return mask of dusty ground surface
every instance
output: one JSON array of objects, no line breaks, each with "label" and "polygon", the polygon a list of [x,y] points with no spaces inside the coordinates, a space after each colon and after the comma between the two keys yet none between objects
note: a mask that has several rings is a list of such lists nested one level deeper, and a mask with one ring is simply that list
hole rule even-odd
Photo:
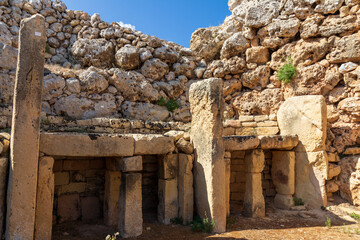
[{"label": "dusty ground surface", "polygon": [[[295,210],[289,211],[274,209],[268,202],[266,217],[261,219],[256,219],[246,218],[236,211],[231,215],[227,232],[222,234],[212,234],[193,232],[190,226],[171,225],[167,226],[158,224],[155,222],[144,222],[144,228],[143,235],[135,239],[155,239],[159,240],[172,239],[207,239],[211,240],[240,239],[258,240],[281,239],[309,239],[313,240],[348,239],[360,239],[360,225],[348,215],[353,212],[360,214],[360,209],[337,200],[324,210]],[[101,222],[89,224],[78,222],[55,225],[53,232],[53,240],[99,240],[104,239],[107,235],[117,230],[102,225]],[[331,218],[331,226],[326,227],[325,222],[327,218]]]}]

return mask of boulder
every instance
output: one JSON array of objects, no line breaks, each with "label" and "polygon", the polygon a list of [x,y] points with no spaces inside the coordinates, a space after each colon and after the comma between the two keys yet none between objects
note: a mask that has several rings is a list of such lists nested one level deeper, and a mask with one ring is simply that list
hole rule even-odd
[{"label": "boulder", "polygon": [[331,16],[327,17],[319,27],[319,34],[323,37],[329,37],[335,35],[348,35],[360,29],[360,22],[357,16],[353,15],[345,16],[347,17],[342,17],[335,15],[336,16]]},{"label": "boulder", "polygon": [[7,69],[9,70],[16,69],[18,52],[17,49],[6,44],[4,44],[0,42],[0,68]]},{"label": "boulder", "polygon": [[107,89],[108,85],[108,83],[107,79],[93,68],[90,68],[85,71],[79,75],[80,83],[82,87],[82,90],[87,92],[88,93],[100,93]]},{"label": "boulder", "polygon": [[140,55],[137,48],[130,45],[125,45],[125,46],[121,48],[116,52],[115,57],[117,66],[118,66],[123,69],[128,70],[134,69],[138,67],[140,64]]},{"label": "boulder", "polygon": [[163,121],[167,119],[169,117],[170,113],[165,107],[160,106],[149,103],[134,102],[126,101],[121,105],[121,112],[125,118],[141,120],[158,121]]},{"label": "boulder", "polygon": [[324,14],[330,14],[334,13],[338,10],[339,10],[342,5],[344,2],[344,0],[322,0],[319,2],[321,3],[317,5],[314,10],[317,12]]},{"label": "boulder", "polygon": [[355,62],[359,62],[360,60],[360,40],[359,33],[356,33],[349,36],[344,37],[339,40],[337,45],[334,50],[329,53],[326,57],[329,62],[334,63],[340,63],[352,61]]},{"label": "boulder", "polygon": [[358,154],[353,156],[345,157],[339,163],[341,168],[341,172],[338,178],[339,188],[341,197],[345,199],[354,205],[359,206],[360,204],[360,159]]},{"label": "boulder", "polygon": [[[13,101],[14,87],[15,81],[15,77],[14,75],[4,74],[0,73],[0,102],[7,104],[12,103]],[[0,57],[1,59],[1,55]]]},{"label": "boulder", "polygon": [[156,81],[161,79],[167,74],[169,70],[169,66],[165,63],[159,59],[155,58],[149,60],[146,60],[141,69],[141,73],[146,77]]},{"label": "boulder", "polygon": [[64,97],[60,98],[54,105],[54,110],[57,115],[64,115],[72,118],[79,119],[83,119],[87,118],[86,113],[93,108],[94,104],[91,100],[89,100],[86,98],[79,98],[74,94],[71,95],[66,97]]},{"label": "boulder", "polygon": [[0,22],[0,42],[7,45],[11,46],[12,44],[12,35],[8,28],[8,27],[4,22]]},{"label": "boulder", "polygon": [[61,77],[55,74],[49,74],[44,77],[43,88],[43,100],[45,100],[47,101],[53,98],[56,98],[61,95],[66,84],[64,78]]},{"label": "boulder", "polygon": [[180,54],[173,48],[167,45],[163,45],[162,47],[156,49],[154,53],[154,57],[160,59],[166,63],[173,63],[177,62],[180,56]]},{"label": "boulder", "polygon": [[246,62],[251,63],[263,64],[267,62],[269,59],[269,52],[268,48],[261,46],[255,46],[257,47],[252,47],[247,49],[246,52]]},{"label": "boulder", "polygon": [[101,38],[99,39],[83,39],[79,38],[74,44],[71,49],[71,52],[75,59],[79,61],[84,67],[88,66],[103,67],[112,67],[112,63],[114,62],[114,46],[111,42]]},{"label": "boulder", "polygon": [[240,55],[243,52],[248,48],[250,47],[250,42],[244,37],[242,32],[238,32],[233,35],[225,41],[221,49],[220,56],[221,54],[221,58],[229,58],[231,57]]},{"label": "boulder", "polygon": [[259,90],[259,91],[266,87],[267,83],[268,84],[271,72],[269,67],[265,65],[261,65],[254,70],[250,71],[247,72],[242,75],[242,83],[243,87],[245,87],[249,88],[253,90]]},{"label": "boulder", "polygon": [[[257,2],[248,5],[244,5],[247,7],[244,22],[246,27],[250,27],[259,28],[268,24],[275,18],[279,15],[280,7],[281,7],[279,1],[273,0],[261,0]],[[233,13],[238,15],[238,10],[234,10],[234,12]],[[241,3],[237,8],[241,7],[242,5]]]},{"label": "boulder", "polygon": [[319,26],[325,18],[323,15],[319,14],[314,14],[306,18],[306,20],[301,23],[300,31],[300,35],[302,39],[307,39],[313,37],[315,37],[319,35]]}]

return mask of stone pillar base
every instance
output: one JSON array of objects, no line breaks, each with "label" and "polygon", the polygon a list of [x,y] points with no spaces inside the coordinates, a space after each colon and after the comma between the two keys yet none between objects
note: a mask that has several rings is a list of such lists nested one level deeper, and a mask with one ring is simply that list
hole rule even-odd
[{"label": "stone pillar base", "polygon": [[274,204],[276,208],[283,209],[289,209],[294,206],[293,196],[292,195],[288,195],[276,194],[275,198],[274,199]]}]

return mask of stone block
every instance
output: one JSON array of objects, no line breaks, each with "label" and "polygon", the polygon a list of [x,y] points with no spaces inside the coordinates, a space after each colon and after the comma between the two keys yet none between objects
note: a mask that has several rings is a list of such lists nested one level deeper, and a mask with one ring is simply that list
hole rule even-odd
[{"label": "stone block", "polygon": [[125,157],[121,159],[121,162],[120,167],[122,172],[132,172],[141,171],[143,170],[142,157],[143,156],[135,156],[133,157]]},{"label": "stone block", "polygon": [[115,171],[106,171],[105,176],[105,187],[103,213],[104,211],[104,221],[105,225],[110,226],[118,226],[119,209],[118,205],[120,189],[121,179],[121,172]]},{"label": "stone block", "polygon": [[183,137],[185,132],[184,131],[180,131],[172,130],[167,132],[163,135],[170,137],[173,137],[175,141],[176,141]]},{"label": "stone block", "polygon": [[328,169],[328,164],[327,155],[325,151],[318,152],[296,152],[295,161],[295,196],[302,199],[310,208],[319,208],[322,206],[326,206],[327,202],[325,183],[327,177]]},{"label": "stone block", "polygon": [[265,150],[270,149],[290,150],[297,146],[298,144],[298,137],[295,135],[287,135],[283,136],[281,135],[279,136],[259,136],[261,147],[261,149]]},{"label": "stone block", "polygon": [[176,142],[176,146],[179,151],[187,154],[191,154],[195,151],[194,150],[193,144],[190,143],[190,141],[186,141],[185,139],[181,138]]},{"label": "stone block", "polygon": [[280,209],[287,209],[287,210],[294,206],[293,196],[291,195],[276,194],[274,199],[274,203],[275,207],[279,208]]},{"label": "stone block", "polygon": [[58,188],[57,193],[57,195],[59,195],[71,193],[81,193],[85,192],[86,188],[86,183],[84,182],[73,182],[71,183],[66,185],[62,185]]},{"label": "stone block", "polygon": [[230,215],[230,186],[231,168],[231,159],[229,158],[224,158],[225,164],[225,185],[226,203],[226,209],[227,217],[231,216]]},{"label": "stone block", "polygon": [[325,150],[326,145],[327,115],[327,109],[324,97],[322,96],[309,95],[307,96],[298,96],[287,99],[281,106],[277,114],[278,123],[282,135],[297,135],[299,139],[299,144],[296,149],[296,151],[305,152],[305,151],[312,152]]},{"label": "stone block", "polygon": [[6,189],[8,177],[8,173],[9,159],[7,158],[0,158],[0,235],[2,235],[4,231],[3,226],[4,226],[5,214],[6,194]]},{"label": "stone block", "polygon": [[250,173],[258,173],[262,172],[265,166],[265,158],[263,150],[259,149],[254,149],[256,150],[251,150],[246,152],[245,157],[245,172]]},{"label": "stone block", "polygon": [[256,135],[275,135],[279,133],[279,128],[277,127],[256,127],[255,130]]},{"label": "stone block", "polygon": [[223,83],[221,79],[211,78],[191,84],[189,92],[190,111],[192,115],[191,130],[191,137],[197,157],[194,163],[194,178],[195,198],[198,214],[203,218],[207,217],[215,221],[214,232],[226,232],[226,206],[225,179],[224,145],[223,138],[223,107],[224,103],[223,94]]},{"label": "stone block", "polygon": [[64,160],[63,164],[63,168],[66,172],[66,170],[71,170],[75,171],[80,170],[86,170],[90,168],[90,165],[89,160],[84,160],[77,159],[73,160]]},{"label": "stone block", "polygon": [[340,193],[341,197],[349,202],[354,205],[359,206],[360,204],[360,158],[359,154],[354,156],[349,156],[342,158],[339,164],[341,167],[341,172],[338,178]]},{"label": "stone block", "polygon": [[328,169],[328,173],[327,180],[331,180],[333,178],[337,176],[341,173],[341,167],[335,164],[330,164],[329,162]]},{"label": "stone block", "polygon": [[54,175],[53,171],[54,159],[51,157],[41,157],[39,161],[38,179],[37,190],[36,203],[35,226],[35,240],[51,240],[52,232],[52,223],[54,192]]},{"label": "stone block", "polygon": [[254,116],[254,120],[257,122],[269,120],[269,116],[267,115],[256,115],[258,116]]},{"label": "stone block", "polygon": [[140,173],[126,173],[122,175],[121,184],[119,198],[119,222],[118,226],[119,232],[122,238],[136,237],[142,234],[143,223],[142,212],[142,177]]},{"label": "stone block", "polygon": [[11,162],[7,198],[7,213],[6,230],[5,239],[11,239],[34,240],[36,195],[38,169],[39,151],[40,119],[43,83],[45,54],[44,50],[46,45],[45,18],[39,14],[35,14],[29,18],[23,19],[20,24],[19,43],[19,51],[14,92],[12,127],[10,155]]},{"label": "stone block", "polygon": [[193,178],[193,172],[192,174],[193,164],[193,155],[179,154],[179,160],[178,183],[178,188],[179,210],[179,215],[184,221],[184,223],[189,223],[193,220],[194,202]]},{"label": "stone block", "polygon": [[137,155],[161,155],[173,152],[175,149],[174,139],[175,138],[162,135],[152,134],[145,135],[141,134],[134,134],[133,137],[135,141],[135,150],[134,154]]},{"label": "stone block", "polygon": [[41,133],[40,142],[40,151],[50,156],[87,157],[109,157],[130,156],[134,156],[134,138],[130,135],[95,134],[60,133]]},{"label": "stone block", "polygon": [[55,175],[55,186],[65,185],[69,184],[69,172],[56,172]]},{"label": "stone block", "polygon": [[99,198],[94,196],[88,196],[90,197],[85,197],[81,198],[81,205],[82,219],[85,220],[92,220],[96,219],[100,217],[100,207]]},{"label": "stone block", "polygon": [[238,151],[243,150],[254,149],[258,147],[260,143],[260,141],[258,137],[254,136],[227,136],[223,138],[224,140],[225,150],[228,151]]},{"label": "stone block", "polygon": [[276,190],[278,194],[287,195],[293,195],[295,191],[295,152],[291,151],[272,151],[272,166],[271,170],[272,180]]},{"label": "stone block", "polygon": [[253,217],[265,217],[265,201],[264,199],[262,186],[261,179],[261,173],[246,173],[246,189],[244,198],[243,209],[244,216]]},{"label": "stone block", "polygon": [[178,158],[178,154],[168,154],[162,157],[161,157],[159,165],[159,178],[162,179],[173,179],[177,177],[178,173],[178,165],[179,167]]},{"label": "stone block", "polygon": [[178,181],[175,177],[175,179],[167,180],[159,179],[158,186],[158,198],[159,202],[158,207],[158,221],[163,224],[170,224],[170,220],[178,217]]},{"label": "stone block", "polygon": [[78,193],[74,193],[76,194],[63,195],[59,196],[58,199],[58,208],[57,212],[59,219],[59,223],[63,222],[74,221],[79,219],[81,215],[81,211],[80,206],[81,206],[80,202],[80,198]]}]

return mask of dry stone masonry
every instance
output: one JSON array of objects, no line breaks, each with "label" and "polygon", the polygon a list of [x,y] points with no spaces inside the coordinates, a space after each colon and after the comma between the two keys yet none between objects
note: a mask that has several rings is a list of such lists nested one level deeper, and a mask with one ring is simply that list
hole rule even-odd
[{"label": "dry stone masonry", "polygon": [[[360,107],[359,93],[360,59],[360,1],[323,0],[228,0],[231,13],[220,26],[198,29],[192,35],[189,49],[114,23],[103,22],[100,15],[70,10],[59,0],[0,0],[0,238],[11,239],[51,239],[53,225],[74,221],[91,221],[103,218],[104,224],[116,228],[123,238],[140,236],[149,214],[160,223],[169,224],[175,219],[190,223],[195,215],[215,221],[214,232],[224,232],[229,214],[241,212],[248,217],[265,217],[268,202],[281,209],[293,209],[295,197],[302,200],[308,209],[324,207],[336,194],[355,205],[359,205]],[[296,76],[288,83],[279,81],[278,72],[289,61],[296,67]]]}]

